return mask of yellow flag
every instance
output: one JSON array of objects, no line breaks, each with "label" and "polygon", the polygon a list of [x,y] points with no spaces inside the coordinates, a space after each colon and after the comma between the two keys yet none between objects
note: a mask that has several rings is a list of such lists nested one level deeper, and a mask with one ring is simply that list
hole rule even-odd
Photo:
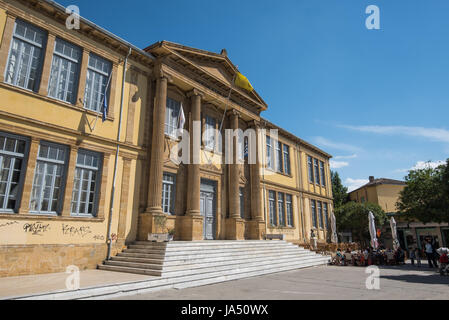
[{"label": "yellow flag", "polygon": [[246,90],[250,92],[252,92],[254,89],[248,80],[245,76],[238,72],[237,73],[237,74],[234,81],[235,85]]}]

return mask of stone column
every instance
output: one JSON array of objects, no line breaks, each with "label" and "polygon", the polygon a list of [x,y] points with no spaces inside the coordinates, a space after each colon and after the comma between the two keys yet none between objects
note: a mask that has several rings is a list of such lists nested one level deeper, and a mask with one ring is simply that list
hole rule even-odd
[{"label": "stone column", "polygon": [[[238,137],[236,136],[232,138],[233,144],[233,162],[230,166],[230,184],[229,195],[230,199],[229,204],[230,204],[229,208],[230,218],[240,218],[240,196],[239,189],[240,173],[238,161]],[[239,128],[238,122],[239,120],[239,114],[237,111],[233,110],[230,115],[231,119],[231,129],[235,131]]]},{"label": "stone column", "polygon": [[16,17],[9,14],[7,14],[5,26],[3,31],[3,35],[0,48],[0,82],[4,82],[5,69],[8,62],[10,48],[15,24]]},{"label": "stone column", "polygon": [[255,163],[250,164],[250,171],[251,193],[251,220],[252,218],[250,229],[251,230],[250,234],[252,239],[263,239],[263,234],[267,231],[265,230],[264,213],[262,207],[262,201],[261,197],[262,193],[261,186],[260,170],[261,160],[260,156],[264,156],[261,154],[262,146],[259,144],[264,140],[261,140],[260,133],[260,123],[254,120],[251,125],[251,129],[255,130],[255,141],[251,141],[257,145],[254,149],[250,144],[249,147],[249,151],[254,150],[256,151],[255,159]]},{"label": "stone column", "polygon": [[41,82],[40,80],[39,94],[46,96],[48,95],[48,88],[50,77],[51,69],[53,58],[53,54],[55,47],[55,41],[56,35],[52,33],[49,33],[46,47],[43,66],[42,71]]},{"label": "stone column", "polygon": [[[201,137],[201,131],[197,130],[201,127],[198,125],[201,121],[201,95],[197,90],[193,90],[190,94],[191,98],[191,116],[190,139],[190,162],[188,165],[188,189],[187,210],[186,215],[191,216],[197,216],[201,215],[200,210],[200,185],[201,179],[200,175]],[[196,130],[194,129],[196,125]]]},{"label": "stone column", "polygon": [[[245,237],[245,221],[240,216],[240,194],[239,190],[240,172],[240,165],[238,162],[238,136],[232,136],[233,151],[232,162],[233,163],[228,166],[229,170],[229,217],[226,221],[226,238],[230,240],[243,240]],[[238,129],[239,113],[235,110],[230,111],[230,125],[232,130],[234,131]],[[226,143],[230,143],[230,141],[226,141]]]},{"label": "stone column", "polygon": [[163,167],[164,146],[165,136],[164,132],[167,94],[167,86],[169,78],[161,69],[159,64],[156,74],[156,86],[155,101],[153,113],[153,126],[151,150],[151,159],[149,172],[148,197],[147,207],[144,213],[139,215],[138,230],[137,239],[143,241],[148,240],[148,234],[159,232],[155,223],[156,218],[164,215],[162,208],[162,189]]},{"label": "stone column", "polygon": [[157,80],[156,89],[156,103],[154,109],[153,122],[152,148],[151,152],[150,177],[148,199],[148,204],[147,213],[158,214],[162,214],[161,200],[162,196],[163,159],[165,134],[164,131],[167,94],[167,86],[168,80],[166,76],[160,75]]}]

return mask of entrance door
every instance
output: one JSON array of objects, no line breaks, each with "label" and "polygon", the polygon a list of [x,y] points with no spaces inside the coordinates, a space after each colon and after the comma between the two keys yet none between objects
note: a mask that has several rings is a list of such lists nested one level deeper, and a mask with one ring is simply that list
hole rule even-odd
[{"label": "entrance door", "polygon": [[215,216],[216,191],[215,182],[207,180],[201,180],[200,205],[201,214],[204,218],[203,229],[203,235],[205,240],[215,240],[215,226],[216,214]]}]

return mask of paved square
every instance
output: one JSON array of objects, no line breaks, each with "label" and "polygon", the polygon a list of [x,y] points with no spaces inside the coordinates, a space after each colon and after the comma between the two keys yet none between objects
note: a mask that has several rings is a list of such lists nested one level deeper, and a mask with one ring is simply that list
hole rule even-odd
[{"label": "paved square", "polygon": [[353,299],[367,300],[386,299],[411,299],[415,300],[430,299],[449,299],[449,276],[443,277],[426,266],[419,268],[408,265],[399,267],[380,266],[380,290],[367,290],[365,283],[369,274],[365,273],[366,268],[362,267],[340,266],[327,266],[303,269],[299,270],[233,281],[218,284],[180,290],[171,289],[147,294],[122,297],[121,299],[170,300],[255,300],[259,299],[266,300],[292,300]]}]

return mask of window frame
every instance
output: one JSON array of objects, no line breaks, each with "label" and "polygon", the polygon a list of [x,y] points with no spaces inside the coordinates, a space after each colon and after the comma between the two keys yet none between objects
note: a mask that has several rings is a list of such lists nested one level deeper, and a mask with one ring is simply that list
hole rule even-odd
[{"label": "window frame", "polygon": [[[164,135],[165,135],[173,139],[176,139],[176,132],[178,128],[180,111],[182,106],[182,102],[168,96],[167,95],[166,104],[166,113],[164,123]],[[177,106],[176,104],[177,110],[177,116],[173,118],[170,114],[169,116],[169,111],[174,112],[173,107],[172,109],[173,105],[168,101],[172,101],[178,104]],[[176,119],[176,125],[174,126],[170,123],[166,122],[175,119]],[[171,131],[169,130],[172,129]]]},{"label": "window frame", "polygon": [[[162,201],[161,205],[163,213],[169,215],[175,215],[175,207],[176,179],[176,174],[169,172],[163,172],[162,183]],[[165,211],[165,204],[164,199],[165,201],[166,192],[164,186],[164,185],[168,185],[171,189],[169,193],[169,197],[168,199],[169,203],[168,208],[169,213]],[[165,179],[166,176],[170,176],[174,179],[171,181]]]},{"label": "window frame", "polygon": [[286,227],[285,207],[285,193],[281,192],[277,192],[277,201],[278,221],[278,226],[282,227]]},{"label": "window frame", "polygon": [[[276,226],[278,225],[277,216],[277,205],[276,192],[272,190],[268,190],[268,200],[269,218],[270,226]],[[274,211],[272,213],[271,211],[272,207],[271,204],[275,204],[273,206]],[[273,197],[270,196],[273,195]]]},{"label": "window frame", "polygon": [[[2,154],[12,157],[22,157],[22,164],[20,170],[20,174],[18,182],[17,191],[16,202],[15,207],[11,209],[0,207],[0,214],[8,213],[13,214],[18,213],[20,206],[22,198],[23,190],[27,168],[30,147],[31,143],[31,139],[28,137],[14,134],[2,131],[0,131],[0,136],[5,138],[5,144],[6,142],[6,138],[20,140],[25,142],[25,148],[23,154],[7,151],[0,150],[0,157],[3,157]],[[4,202],[7,202],[9,195],[10,190],[8,190],[8,193],[5,193],[5,197]],[[10,184],[11,173],[10,171],[8,179],[8,183]]]},{"label": "window frame", "polygon": [[283,166],[283,145],[278,139],[275,144],[275,158],[276,158],[275,162],[276,162],[275,168],[276,172],[280,173],[284,173]]},{"label": "window frame", "polygon": [[268,134],[266,137],[266,145],[267,153],[266,151],[267,163],[267,168],[268,168],[273,171],[274,171],[274,158],[274,148],[272,144],[273,140],[274,141]]},{"label": "window frame", "polygon": [[321,182],[321,186],[326,187],[326,178],[325,167],[324,162],[320,160],[319,162],[320,176]]},{"label": "window frame", "polygon": [[204,117],[204,124],[205,128],[204,135],[204,148],[207,150],[212,151],[216,150],[217,146],[215,133],[217,122],[216,118],[206,114]]},{"label": "window frame", "polygon": [[[64,196],[67,179],[68,162],[70,155],[70,150],[69,146],[52,142],[41,140],[39,144],[35,165],[33,180],[29,202],[29,213],[36,215],[45,215],[58,216],[62,213],[62,209],[64,200]],[[62,165],[61,176],[61,183],[59,197],[56,199],[58,203],[55,211],[42,211],[42,197],[44,182],[46,172],[44,168],[43,174],[42,183],[40,187],[40,195],[38,199],[39,203],[40,210],[32,210],[31,206],[33,190],[35,185],[35,180],[37,172],[37,168],[39,161],[45,163],[45,168],[48,163],[58,165]],[[53,147],[60,148],[64,150],[65,154],[64,160],[57,160],[45,158],[41,158],[39,155],[42,145]],[[52,175],[52,181],[51,190],[52,198],[54,195],[54,185],[55,175]]]},{"label": "window frame", "polygon": [[[62,101],[67,103],[76,104],[81,64],[82,63],[83,49],[80,47],[60,37],[56,37],[53,50],[52,61],[50,71],[47,91],[49,97]],[[58,93],[58,84],[56,84],[56,96],[51,95],[51,89],[53,69],[55,66],[55,58],[57,57],[60,59],[58,63],[57,79],[59,80],[61,76],[62,72],[62,62],[65,60],[69,61],[70,68],[68,72],[71,73],[73,64],[75,65],[74,76],[73,88],[72,95],[72,99],[70,100],[67,99],[70,73],[68,75],[63,93],[64,97],[63,99],[57,97]],[[67,45],[72,47],[74,49],[78,49],[79,56],[78,60],[64,54],[65,53],[55,51],[59,40],[63,45]],[[112,72],[112,69],[109,71]]]},{"label": "window frame", "polygon": [[312,157],[308,155],[307,157],[308,157],[307,161],[308,165],[308,171],[309,179],[309,183],[315,183],[315,180],[313,168],[313,159]]},{"label": "window frame", "polygon": [[315,183],[318,185],[320,185],[320,180],[319,167],[319,163],[318,159],[314,158],[313,159],[313,165],[314,169]]},{"label": "window frame", "polygon": [[328,230],[329,230],[329,219],[328,204],[327,202],[323,202],[323,213],[325,221],[325,229]]},{"label": "window frame", "polygon": [[[103,104],[102,103],[102,97],[108,101],[110,101],[111,91],[111,87],[110,82],[112,79],[113,66],[112,62],[93,52],[89,52],[89,57],[87,62],[86,79],[83,102],[84,108],[93,112],[102,113]],[[88,90],[89,80],[89,72],[93,73],[95,77],[96,76],[100,76],[105,77],[106,81],[105,88],[107,89],[106,92],[100,91],[98,92],[100,96],[98,101],[99,103],[98,110],[90,107],[90,106],[94,102],[90,102],[89,107],[87,106],[88,92],[90,90],[91,96],[90,96],[92,100],[95,86],[94,82],[91,89]],[[104,72],[104,71],[90,65],[91,59],[94,58],[106,63],[109,65],[109,73]],[[97,78],[93,77],[92,82]]]},{"label": "window frame", "polygon": [[[102,177],[103,173],[103,162],[104,154],[85,149],[79,148],[77,154],[75,168],[74,182],[72,190],[72,196],[70,204],[70,215],[76,217],[98,217],[98,211],[100,199],[100,194]],[[92,206],[92,213],[86,213],[72,212],[73,194],[75,187],[75,177],[77,169],[85,170],[96,171],[96,178],[95,183],[94,198]],[[85,154],[94,156],[98,156],[98,165],[96,168],[90,166],[78,164],[78,157],[81,152]],[[80,179],[80,190],[78,190],[78,198],[76,203],[77,205],[77,211],[79,211],[80,201],[82,191],[81,186],[82,179]],[[89,175],[89,186],[88,191],[91,187],[91,175]],[[85,202],[88,209],[89,204],[89,201]]]},{"label": "window frame", "polygon": [[[294,223],[293,204],[293,196],[290,194],[286,194],[285,197],[285,202],[286,220],[287,224],[286,222],[287,227],[294,227]],[[288,209],[290,204],[290,214]]]},{"label": "window frame", "polygon": [[[48,31],[37,26],[25,20],[17,18],[15,19],[13,31],[10,42],[7,61],[6,61],[4,73],[4,78],[3,82],[8,84],[28,91],[38,93],[42,76],[43,65],[45,57],[45,53],[48,40]],[[32,61],[28,61],[31,63],[27,68],[26,74],[25,81],[27,85],[23,86],[18,85],[18,75],[19,73],[17,69],[12,76],[12,81],[10,82],[7,81],[8,76],[8,72],[15,39],[17,39],[21,48],[23,43],[26,43],[32,46],[32,55],[30,52],[30,57],[34,57],[34,53],[36,46],[40,51],[40,55],[38,61],[38,66],[36,69],[36,76],[33,88],[31,89],[28,88],[28,84],[30,77]],[[37,32],[40,31],[42,32],[42,45],[36,42],[20,35],[16,34],[17,26],[21,23],[32,29]],[[18,51],[19,55],[17,61],[20,61],[20,51]]]},{"label": "window frame", "polygon": [[283,166],[284,174],[289,175],[291,174],[291,170],[290,155],[290,146],[286,144],[282,144],[283,163]]},{"label": "window frame", "polygon": [[321,201],[317,201],[317,206],[318,220],[318,224],[320,229],[324,229],[323,209],[323,205]]},{"label": "window frame", "polygon": [[318,223],[316,207],[316,200],[313,200],[312,198],[311,202],[310,207],[311,205],[312,222],[312,224],[313,228],[317,229],[318,227]]}]

